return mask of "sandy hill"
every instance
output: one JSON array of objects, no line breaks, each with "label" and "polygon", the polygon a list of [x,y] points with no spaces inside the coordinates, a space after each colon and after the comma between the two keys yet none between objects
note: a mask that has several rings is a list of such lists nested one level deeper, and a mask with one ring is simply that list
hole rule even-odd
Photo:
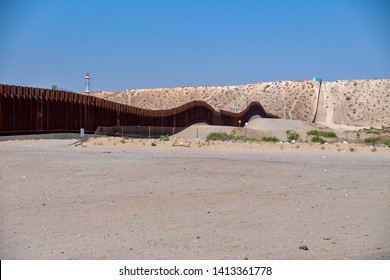
[{"label": "sandy hill", "polygon": [[[234,111],[235,106],[238,112],[244,110],[251,101],[259,101],[267,111],[285,119],[312,121],[317,103],[317,96],[319,84],[313,81],[278,81],[234,86],[211,86],[144,89],[135,89],[118,92],[95,92],[91,94],[101,98],[138,107],[157,110],[176,107],[194,100],[203,100],[218,110]],[[317,113],[316,123],[331,127],[346,126],[379,127],[383,126],[390,127],[390,79],[375,79],[373,80],[353,80],[326,82],[322,84]]]}]

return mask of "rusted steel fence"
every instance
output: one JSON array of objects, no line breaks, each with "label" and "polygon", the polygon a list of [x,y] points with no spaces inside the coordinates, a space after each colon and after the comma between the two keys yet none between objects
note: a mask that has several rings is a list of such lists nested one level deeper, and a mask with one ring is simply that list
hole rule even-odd
[{"label": "rusted steel fence", "polygon": [[243,112],[235,113],[224,111],[217,112],[209,105],[202,101],[194,101],[173,109],[163,110],[149,110],[113,102],[92,96],[65,91],[0,84],[0,135],[14,135],[23,134],[79,132],[82,127],[88,133],[94,133],[99,126],[106,127],[119,126],[185,127],[198,122],[203,122],[213,125],[237,126],[240,119],[242,125],[255,115],[267,118],[277,118],[277,116],[267,113],[259,102],[252,102]]}]

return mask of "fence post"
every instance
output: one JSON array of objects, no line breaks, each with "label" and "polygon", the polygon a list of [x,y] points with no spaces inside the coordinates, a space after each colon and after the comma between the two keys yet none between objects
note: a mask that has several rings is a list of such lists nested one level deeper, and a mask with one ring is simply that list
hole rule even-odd
[{"label": "fence post", "polygon": [[151,137],[151,127],[149,125],[148,129],[149,133],[149,140]]}]

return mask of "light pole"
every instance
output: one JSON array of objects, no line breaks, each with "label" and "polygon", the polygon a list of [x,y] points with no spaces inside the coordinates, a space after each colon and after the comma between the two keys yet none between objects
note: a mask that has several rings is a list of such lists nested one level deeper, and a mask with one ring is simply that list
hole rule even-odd
[{"label": "light pole", "polygon": [[86,73],[85,80],[85,94],[88,95],[90,94],[90,78],[89,73]]}]

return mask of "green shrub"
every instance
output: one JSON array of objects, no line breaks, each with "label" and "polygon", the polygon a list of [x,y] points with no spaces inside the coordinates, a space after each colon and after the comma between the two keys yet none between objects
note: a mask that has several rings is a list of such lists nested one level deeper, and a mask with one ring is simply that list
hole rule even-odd
[{"label": "green shrub", "polygon": [[278,138],[274,137],[262,137],[261,140],[267,142],[279,142],[280,140]]},{"label": "green shrub", "polygon": [[254,142],[259,140],[253,137],[247,137],[243,135],[238,135],[235,133],[229,134],[225,132],[212,132],[208,134],[206,139],[209,141],[218,141],[216,140],[223,141],[249,141]]},{"label": "green shrub", "polygon": [[381,134],[380,130],[372,128],[368,129],[364,128],[363,131],[367,134],[374,134],[379,135]]},{"label": "green shrub", "polygon": [[312,142],[315,143],[325,144],[326,141],[322,138],[319,136],[313,136],[311,139]]},{"label": "green shrub", "polygon": [[307,132],[307,135],[323,137],[328,138],[337,138],[337,136],[335,132],[331,131],[321,131],[315,130],[311,130]]},{"label": "green shrub", "polygon": [[160,135],[160,141],[169,141],[169,135]]},{"label": "green shrub", "polygon": [[207,135],[207,140],[211,140],[216,141],[218,140],[223,141],[228,141],[232,140],[233,136],[232,134],[229,134],[225,132],[212,132]]},{"label": "green shrub", "polygon": [[377,143],[382,139],[379,138],[367,138],[363,141],[368,144]]},{"label": "green shrub", "polygon": [[363,141],[367,144],[383,144],[388,147],[390,147],[390,140],[386,139],[387,140],[377,137],[373,137],[371,138],[367,138]]},{"label": "green shrub", "polygon": [[296,132],[291,130],[288,130],[286,131],[287,137],[288,142],[290,142],[294,140],[294,141],[298,141],[300,139],[300,135]]}]

